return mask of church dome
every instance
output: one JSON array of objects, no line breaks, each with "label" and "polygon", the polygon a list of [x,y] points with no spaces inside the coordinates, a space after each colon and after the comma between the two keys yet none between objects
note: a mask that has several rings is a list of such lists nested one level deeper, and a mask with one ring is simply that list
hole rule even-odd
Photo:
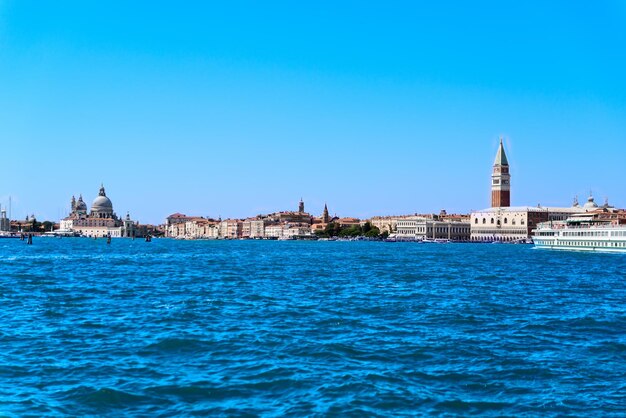
[{"label": "church dome", "polygon": [[112,209],[112,203],[110,199],[108,197],[104,196],[99,196],[95,198],[92,204],[92,210]]},{"label": "church dome", "polygon": [[91,210],[95,212],[112,212],[113,206],[111,201],[106,195],[103,185],[100,189],[99,195],[94,200],[92,204]]},{"label": "church dome", "polygon": [[593,196],[589,196],[588,200],[584,205],[583,207],[586,209],[593,209],[598,208],[598,206],[595,202]]},{"label": "church dome", "polygon": [[76,204],[76,210],[79,211],[85,211],[87,210],[87,206],[85,202],[83,200],[81,195],[78,200]]}]

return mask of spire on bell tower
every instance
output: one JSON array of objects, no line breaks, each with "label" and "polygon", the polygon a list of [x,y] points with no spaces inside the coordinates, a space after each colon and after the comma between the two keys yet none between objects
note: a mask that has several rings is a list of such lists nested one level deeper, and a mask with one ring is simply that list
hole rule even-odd
[{"label": "spire on bell tower", "polygon": [[302,197],[299,203],[299,208],[298,212],[300,213],[304,213],[304,203]]},{"label": "spire on bell tower", "polygon": [[327,205],[325,204],[323,213],[322,218],[323,223],[328,223],[330,219],[327,207]]},{"label": "spire on bell tower", "polygon": [[500,138],[500,142],[494,163],[493,168],[491,190],[492,191],[491,198],[491,207],[510,207],[510,180],[509,165],[504,148],[502,136]]}]

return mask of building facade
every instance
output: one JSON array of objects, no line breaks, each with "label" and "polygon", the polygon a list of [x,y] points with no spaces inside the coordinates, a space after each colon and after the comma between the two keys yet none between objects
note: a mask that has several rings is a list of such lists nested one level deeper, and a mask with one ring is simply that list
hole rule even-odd
[{"label": "building facade", "polygon": [[7,216],[7,213],[5,209],[0,210],[0,232],[9,232],[11,228],[10,225],[10,221]]},{"label": "building facade", "polygon": [[397,229],[395,237],[400,241],[446,240],[462,242],[470,240],[471,232],[471,227],[469,221],[444,220],[430,219],[422,217],[404,217],[397,220]]},{"label": "building facade", "polygon": [[243,226],[243,221],[236,219],[228,219],[222,220],[219,224],[219,237],[225,239],[237,239],[242,238]]},{"label": "building facade", "polygon": [[104,186],[101,186],[98,196],[94,199],[89,214],[87,211],[87,206],[80,194],[78,201],[72,196],[71,203],[71,210],[70,215],[60,221],[60,231],[77,233],[83,236],[96,238],[101,237],[135,237],[137,234],[137,223],[132,221],[128,213],[124,219],[118,218],[113,209],[113,204],[106,194]]},{"label": "building facade", "polygon": [[385,232],[389,234],[393,233],[397,231],[397,225],[399,218],[392,216],[377,216],[369,219],[370,224],[374,227],[378,228],[381,233]]},{"label": "building facade", "polygon": [[486,241],[490,242],[497,241],[520,241],[528,239],[531,235],[532,230],[536,228],[538,224],[542,222],[563,220],[574,214],[586,212],[585,208],[577,207],[564,208],[554,207],[532,207],[525,206],[521,207],[510,207],[490,208],[471,213],[471,241]]}]

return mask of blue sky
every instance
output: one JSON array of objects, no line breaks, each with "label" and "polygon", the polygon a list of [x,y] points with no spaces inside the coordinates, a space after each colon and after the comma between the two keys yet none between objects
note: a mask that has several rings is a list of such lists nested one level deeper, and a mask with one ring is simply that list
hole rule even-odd
[{"label": "blue sky", "polygon": [[623,1],[585,2],[564,1],[384,2],[210,2],[53,2],[0,0],[0,143],[1,147],[0,204],[6,205],[12,195],[14,218],[34,212],[39,219],[57,219],[67,211],[71,195],[82,193],[89,204],[103,182],[118,214],[129,212],[141,222],[161,222],[166,215],[178,211],[196,215],[243,217],[276,210],[295,209],[301,196],[311,212],[318,214],[326,201],[332,214],[358,217],[433,211],[465,212],[489,206],[490,173],[500,134],[504,136],[512,172],[512,204],[517,205],[568,205],[575,194],[584,199],[591,189],[598,199],[626,207],[624,164],[626,153],[626,5]]}]

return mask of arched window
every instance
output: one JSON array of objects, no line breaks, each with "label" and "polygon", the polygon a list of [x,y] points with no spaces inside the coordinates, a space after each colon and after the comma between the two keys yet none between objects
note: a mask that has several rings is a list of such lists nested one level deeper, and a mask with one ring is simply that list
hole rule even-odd
[{"label": "arched window", "polygon": [[486,224],[486,218],[483,218],[483,224]]},{"label": "arched window", "polygon": [[516,225],[516,222],[514,218],[512,221],[512,225]]},{"label": "arched window", "polygon": [[478,224],[478,218],[475,218],[475,224]]},{"label": "arched window", "polygon": [[504,218],[504,224],[508,224],[508,218]]},{"label": "arched window", "polygon": [[494,218],[491,218],[491,224],[494,224]]}]

